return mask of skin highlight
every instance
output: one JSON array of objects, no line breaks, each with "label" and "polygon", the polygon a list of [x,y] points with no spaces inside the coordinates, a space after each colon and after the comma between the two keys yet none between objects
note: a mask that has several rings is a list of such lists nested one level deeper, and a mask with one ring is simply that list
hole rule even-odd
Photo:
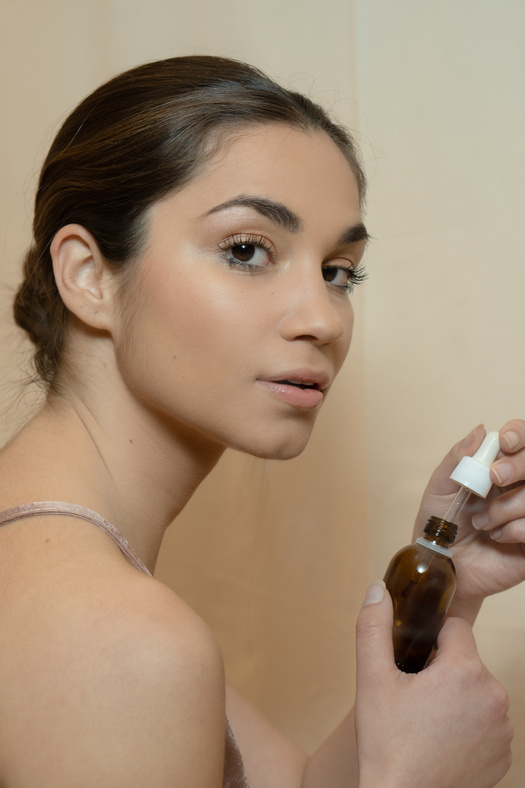
[{"label": "skin highlight", "polygon": [[[264,457],[292,458],[306,446],[317,411],[290,408],[275,402],[255,381],[287,377],[290,370],[305,370],[333,381],[349,349],[353,319],[351,304],[346,294],[322,277],[326,265],[358,267],[366,241],[339,244],[349,225],[361,226],[358,197],[352,173],[335,147],[325,135],[311,135],[280,127],[271,127],[241,136],[206,172],[181,191],[157,204],[151,213],[149,241],[127,288],[121,323],[114,328],[116,363],[127,390],[161,414],[190,428],[223,448],[232,447]],[[229,205],[216,209],[230,195],[242,190],[253,195],[270,195],[300,218],[302,229],[292,229],[250,205]],[[271,251],[254,247],[249,270],[242,259],[237,267],[228,258],[226,246],[244,239],[263,241]],[[293,174],[304,171],[303,183],[290,185]],[[321,163],[316,170],[305,165],[315,157]],[[143,363],[136,363],[143,347]],[[346,272],[339,279],[346,283]]]}]

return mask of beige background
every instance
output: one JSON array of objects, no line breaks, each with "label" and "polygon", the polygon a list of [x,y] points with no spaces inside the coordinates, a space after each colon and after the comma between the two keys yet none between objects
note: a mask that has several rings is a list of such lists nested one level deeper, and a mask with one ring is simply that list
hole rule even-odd
[{"label": "beige background", "polygon": [[[230,454],[208,480],[166,538],[157,573],[190,601],[215,628],[222,644],[230,678],[295,740],[310,748],[335,724],[353,699],[353,623],[368,580],[381,575],[392,553],[409,539],[413,517],[428,475],[451,444],[479,421],[496,430],[510,417],[525,416],[521,302],[525,281],[520,234],[525,203],[523,136],[524,129],[525,7],[520,0],[342,0],[274,2],[192,0],[0,0],[1,121],[0,196],[0,368],[1,431],[6,437],[34,406],[32,392],[21,386],[28,350],[9,320],[11,293],[18,280],[20,259],[29,238],[34,180],[59,119],[87,92],[114,73],[148,59],[187,53],[225,54],[247,60],[325,104],[356,130],[371,181],[367,222],[374,237],[368,256],[370,279],[356,303],[358,325],[351,356],[303,457],[283,465]],[[525,586],[488,602],[476,626],[481,653],[494,673],[509,687],[517,730],[514,766],[501,786],[522,788],[525,769],[525,684],[520,677],[525,636]]]}]

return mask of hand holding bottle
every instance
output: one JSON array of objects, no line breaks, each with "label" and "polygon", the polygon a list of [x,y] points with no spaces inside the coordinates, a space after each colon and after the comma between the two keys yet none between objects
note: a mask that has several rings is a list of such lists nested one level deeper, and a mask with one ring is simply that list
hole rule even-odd
[{"label": "hand holding bottle", "polygon": [[374,584],[370,590],[357,622],[357,689],[355,715],[360,776],[359,788],[455,788],[493,788],[510,767],[512,726],[507,716],[508,700],[504,688],[481,663],[470,626],[462,619],[450,618],[445,622],[438,640],[438,654],[430,666],[420,673],[408,675],[398,670],[394,661],[392,641],[392,604],[382,585]]},{"label": "hand holding bottle", "polygon": [[[457,591],[450,612],[455,615],[461,615],[472,623],[483,599],[487,596],[507,589],[525,580],[525,559],[523,548],[525,541],[525,426],[524,420],[513,420],[504,425],[500,432],[501,454],[491,468],[491,478],[495,485],[486,502],[474,500],[467,505],[458,520],[459,530],[454,547],[454,561],[457,573]],[[485,435],[484,427],[478,426],[465,439],[453,447],[433,474],[425,492],[416,523],[415,534],[419,536],[429,516],[447,509],[458,489],[457,484],[448,477],[463,456],[472,456],[479,447]]]}]

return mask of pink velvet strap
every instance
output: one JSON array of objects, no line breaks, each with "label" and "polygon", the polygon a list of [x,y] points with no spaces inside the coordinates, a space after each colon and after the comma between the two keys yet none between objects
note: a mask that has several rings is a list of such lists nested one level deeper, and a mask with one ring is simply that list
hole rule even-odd
[{"label": "pink velvet strap", "polygon": [[151,576],[151,574],[145,565],[133,550],[127,541],[117,529],[107,520],[95,512],[85,507],[69,503],[50,501],[34,502],[11,508],[0,513],[0,526],[12,522],[32,516],[53,515],[62,515],[76,517],[90,522],[108,534],[132,565],[145,574]]}]

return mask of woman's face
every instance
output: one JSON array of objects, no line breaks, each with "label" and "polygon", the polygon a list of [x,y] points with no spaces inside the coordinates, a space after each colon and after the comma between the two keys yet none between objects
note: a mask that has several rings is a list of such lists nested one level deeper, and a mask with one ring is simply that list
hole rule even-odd
[{"label": "woman's face", "polygon": [[184,434],[263,457],[284,458],[295,456],[305,447],[321,405],[347,354],[352,334],[353,314],[348,295],[366,242],[355,179],[347,160],[325,133],[308,133],[277,124],[255,127],[234,136],[196,179],[153,207],[147,245],[125,290],[123,318],[114,336],[120,375],[133,400],[161,415]]}]

